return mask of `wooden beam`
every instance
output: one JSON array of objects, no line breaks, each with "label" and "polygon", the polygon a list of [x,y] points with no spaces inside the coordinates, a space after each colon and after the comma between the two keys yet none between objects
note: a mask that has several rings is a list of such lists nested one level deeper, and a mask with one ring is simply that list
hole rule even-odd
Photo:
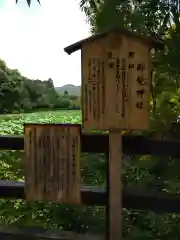
[{"label": "wooden beam", "polygon": [[[139,136],[135,136],[131,135],[133,136],[124,136],[122,137],[123,153],[128,155],[128,154],[151,155],[157,155],[161,156],[165,155],[175,157],[179,157],[180,155],[180,141],[167,141],[153,140],[149,139],[146,137]],[[109,142],[109,136],[107,135],[96,135],[91,134],[87,135],[82,135],[81,144],[81,148],[82,152],[95,153],[106,153],[108,152]],[[20,150],[24,149],[24,140],[23,136],[0,136],[0,149],[9,150]]]},{"label": "wooden beam", "polygon": [[[180,213],[180,196],[164,193],[159,193],[154,190],[149,189],[146,191],[142,189],[136,187],[126,188],[124,186],[123,193],[123,200],[122,202],[123,208],[134,209],[149,210],[160,213],[165,212]],[[108,198],[106,193],[105,188],[94,187],[90,186],[83,186],[81,190],[81,194],[82,204],[87,205],[97,205],[102,206],[107,204]],[[24,198],[24,183],[15,181],[7,181],[9,180],[4,181],[0,180],[0,198]]]},{"label": "wooden beam", "polygon": [[8,227],[7,227],[0,227],[0,239],[5,240],[35,240],[39,239],[54,240],[75,240],[73,239],[80,240],[100,240],[104,239],[103,237],[86,234],[83,235],[71,232],[66,231],[54,230],[47,230],[29,227],[29,228]]},{"label": "wooden beam", "polygon": [[122,139],[120,135],[120,134],[115,131],[111,130],[110,132],[109,139],[109,197],[108,195],[109,201],[109,227],[108,234],[109,232],[108,240],[118,240],[122,239]]}]

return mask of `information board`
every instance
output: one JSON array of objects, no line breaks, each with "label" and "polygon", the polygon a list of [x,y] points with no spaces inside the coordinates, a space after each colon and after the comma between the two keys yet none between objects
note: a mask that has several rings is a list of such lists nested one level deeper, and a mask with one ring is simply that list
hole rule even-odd
[{"label": "information board", "polygon": [[151,64],[150,47],[147,45],[135,39],[121,35],[113,34],[105,38],[96,40],[96,41],[85,43],[82,48],[82,104],[83,126],[84,130],[106,130],[113,129],[120,130],[124,129],[133,130],[142,130],[147,129],[148,125],[149,97],[149,86],[151,79],[151,73],[152,69]]},{"label": "information board", "polygon": [[25,192],[27,200],[42,200],[62,203],[75,204],[80,204],[80,168],[79,164],[80,156],[80,125],[66,124],[25,124],[24,129],[25,135],[24,133],[25,169]]}]

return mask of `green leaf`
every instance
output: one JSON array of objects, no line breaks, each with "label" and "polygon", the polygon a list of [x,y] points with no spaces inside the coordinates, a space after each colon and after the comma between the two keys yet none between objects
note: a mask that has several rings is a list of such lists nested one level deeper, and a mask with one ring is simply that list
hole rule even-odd
[{"label": "green leaf", "polygon": [[[31,0],[26,0],[29,7],[30,7],[31,3]],[[37,1],[40,5],[40,0],[38,0]],[[18,0],[16,0],[16,5],[18,2]]]}]

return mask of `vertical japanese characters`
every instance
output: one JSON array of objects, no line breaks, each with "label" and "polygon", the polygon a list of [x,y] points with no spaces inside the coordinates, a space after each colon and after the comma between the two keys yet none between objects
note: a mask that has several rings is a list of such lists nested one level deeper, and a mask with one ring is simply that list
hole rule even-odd
[{"label": "vertical japanese characters", "polygon": [[[85,131],[94,130],[123,129],[137,129],[142,130],[147,128],[148,124],[148,99],[149,91],[150,73],[151,69],[149,69],[150,58],[149,47],[136,41],[131,40],[124,38],[119,47],[118,43],[115,47],[108,46],[101,49],[101,45],[98,43],[92,46],[87,44],[83,51],[82,75],[83,75],[82,81],[83,119],[83,127]],[[106,40],[104,40],[104,45],[106,45]]]},{"label": "vertical japanese characters", "polygon": [[[111,51],[107,53],[105,58],[92,57],[88,59],[88,75],[87,73],[88,78],[84,84],[83,82],[84,88],[83,95],[84,103],[84,107],[83,111],[84,111],[83,118],[85,122],[95,122],[101,130],[103,124],[100,124],[104,121],[105,115],[105,110],[107,106],[106,104],[110,101],[107,97],[107,91],[109,90],[106,85],[107,77],[107,71],[114,71],[114,79],[110,79],[116,90],[115,97],[113,94],[112,99],[114,99],[113,104],[115,104],[116,113],[120,114],[121,118],[124,119],[127,113],[126,109],[127,107],[129,87],[128,82],[128,59],[125,58],[118,55],[114,55]],[[98,129],[97,125],[95,128]],[[104,126],[105,128],[108,126]]]},{"label": "vertical japanese characters", "polygon": [[147,84],[148,86],[148,79],[145,75],[146,66],[144,62],[140,62],[142,63],[137,63],[136,68],[137,74],[137,78],[136,80],[137,84],[136,95],[137,93],[136,108],[141,109],[145,108],[144,107],[145,101],[145,94],[147,94],[146,89]]},{"label": "vertical japanese characters", "polygon": [[120,63],[120,59],[118,56],[116,59],[116,80],[117,90],[116,94],[117,94],[116,111],[118,113],[120,113],[120,104],[118,104],[121,100],[121,93],[120,95],[121,87],[121,78]]},{"label": "vertical japanese characters", "polygon": [[124,57],[120,56],[116,54],[113,55],[112,51],[107,53],[108,63],[108,68],[115,72],[114,77],[115,75],[115,79],[113,79],[112,80],[112,88],[114,83],[115,83],[116,92],[116,95],[111,97],[116,97],[116,100],[115,98],[114,102],[116,106],[116,113],[120,115],[123,120],[127,114],[126,103],[128,100],[128,60]]},{"label": "vertical japanese characters", "polygon": [[[44,127],[40,125],[34,126],[31,128],[30,135],[27,136],[25,133],[25,143],[26,165],[26,195],[28,200],[40,200],[55,201],[63,203],[79,203],[80,199],[79,178],[78,163],[80,155],[80,125],[48,125]],[[25,131],[26,133],[26,126]]]},{"label": "vertical japanese characters", "polygon": [[128,113],[127,109],[128,105],[127,105],[129,97],[128,95],[129,89],[128,69],[128,60],[126,57],[117,53],[113,54],[112,52],[108,52],[107,54],[109,63],[108,66],[108,68],[115,72],[114,77],[115,78],[111,80],[112,82],[112,88],[115,83],[115,90],[116,88],[115,95],[111,97],[115,98],[114,101],[116,111],[115,114],[119,114],[120,115],[116,115],[121,119],[126,120],[127,115]]},{"label": "vertical japanese characters", "polygon": [[88,78],[87,83],[84,84],[84,93],[83,91],[84,99],[84,121],[87,121],[91,119],[91,120],[100,121],[100,117],[103,112],[104,112],[105,98],[104,93],[105,95],[104,76],[104,63],[100,58],[96,58],[94,57],[89,59],[88,60]]},{"label": "vertical japanese characters", "polygon": [[121,97],[122,106],[121,117],[124,118],[125,118],[126,114],[126,101],[128,101],[128,77],[127,60],[124,58],[122,58],[122,94],[121,92],[122,98]]}]

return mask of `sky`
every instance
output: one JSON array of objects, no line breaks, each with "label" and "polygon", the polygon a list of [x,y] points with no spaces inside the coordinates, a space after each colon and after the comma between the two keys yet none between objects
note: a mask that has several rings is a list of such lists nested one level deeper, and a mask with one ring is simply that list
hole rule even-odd
[{"label": "sky", "polygon": [[80,50],[70,55],[66,54],[63,49],[67,46],[86,37],[90,36],[90,28],[86,20],[86,18],[79,8],[79,4],[80,0],[40,0],[41,7],[36,0],[32,0],[31,8],[29,8],[25,0],[19,0],[17,5],[14,0],[0,0],[0,58],[4,60],[9,68],[18,69],[23,76],[34,79],[46,80],[51,77],[56,87],[67,84],[80,85],[81,83],[81,67]]}]

